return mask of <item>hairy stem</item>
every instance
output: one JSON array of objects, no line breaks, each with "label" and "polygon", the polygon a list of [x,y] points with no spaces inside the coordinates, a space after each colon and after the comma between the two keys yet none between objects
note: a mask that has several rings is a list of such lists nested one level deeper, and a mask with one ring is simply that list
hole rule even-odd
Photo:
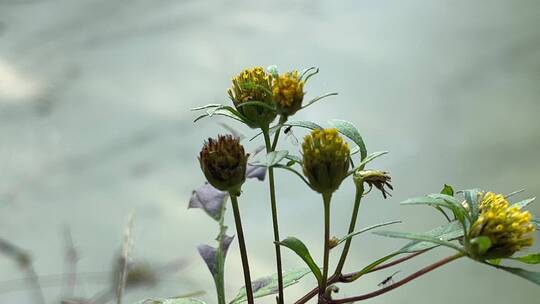
[{"label": "hairy stem", "polygon": [[[360,205],[362,197],[364,190],[363,183],[361,182],[357,184],[353,210],[349,227],[348,234],[350,234],[354,232]],[[334,275],[337,276],[341,275],[352,241],[352,237],[347,240],[345,244],[337,266]]]},{"label": "hairy stem", "polygon": [[240,250],[243,269],[245,285],[246,292],[248,304],[253,304],[254,302],[252,289],[248,259],[243,230],[242,227],[241,219],[239,210],[237,197],[236,194],[231,192],[230,194],[236,228]]},{"label": "hairy stem", "polygon": [[324,295],[327,285],[328,280],[329,262],[329,253],[330,249],[329,245],[330,235],[330,205],[332,193],[323,193],[324,213],[324,225],[325,229],[324,238],[324,247],[323,270],[323,275],[321,285],[319,289],[319,295]]},{"label": "hairy stem", "polygon": [[[281,252],[279,243],[280,241],[278,219],[276,199],[275,183],[273,167],[268,169],[268,178],[269,182],[270,198],[272,217],[275,249],[277,270],[278,286],[278,304],[284,304],[283,279],[282,271]],[[267,153],[272,152],[273,150],[269,134],[268,128],[262,130],[265,141]],[[275,137],[278,138],[279,130]]]},{"label": "hairy stem", "polygon": [[339,304],[340,303],[348,303],[356,301],[360,301],[375,297],[390,291],[403,285],[433,270],[459,258],[464,256],[462,252],[454,255],[447,257],[423,268],[418,271],[399,281],[393,284],[370,293],[353,297],[346,298],[333,300],[329,303]]}]

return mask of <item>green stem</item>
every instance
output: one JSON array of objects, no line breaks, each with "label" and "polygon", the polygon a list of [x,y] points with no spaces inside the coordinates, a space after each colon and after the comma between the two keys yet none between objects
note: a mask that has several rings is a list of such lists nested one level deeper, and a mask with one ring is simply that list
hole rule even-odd
[{"label": "green stem", "polygon": [[[348,234],[354,233],[355,226],[356,224],[362,197],[364,191],[363,182],[359,182],[356,186],[356,191],[353,210],[351,219],[349,227]],[[334,274],[337,276],[341,275],[352,241],[352,237],[345,242],[342,253]]]},{"label": "green stem", "polygon": [[[272,217],[275,249],[277,270],[278,286],[278,304],[284,304],[283,280],[282,269],[281,254],[279,242],[280,242],[279,231],[277,208],[275,187],[274,172],[271,166],[268,170],[268,175],[270,194],[270,198]],[[270,139],[268,128],[262,129],[262,130],[265,141],[267,154],[268,153],[273,151],[272,145]],[[279,130],[275,137],[279,135]]]},{"label": "green stem", "polygon": [[278,126],[275,133],[273,142],[271,146],[271,151],[275,151],[281,131],[282,125],[283,124],[287,121],[288,117],[284,115],[281,115],[279,121]]},{"label": "green stem", "polygon": [[330,249],[329,245],[330,233],[330,205],[332,193],[323,193],[324,213],[324,224],[325,228],[324,241],[324,247],[323,270],[323,275],[321,285],[319,289],[319,296],[323,296],[327,287],[329,266],[329,253]]},{"label": "green stem", "polygon": [[221,217],[219,221],[219,225],[220,229],[219,233],[216,239],[218,241],[218,245],[216,253],[217,261],[217,273],[214,277],[214,281],[216,288],[217,296],[218,300],[218,304],[225,304],[226,302],[225,298],[224,277],[225,254],[223,250],[222,244],[224,239],[227,228],[224,224],[224,216],[225,212],[226,204],[222,204]]},{"label": "green stem", "polygon": [[244,275],[245,286],[248,304],[253,304],[254,302],[251,282],[249,266],[247,252],[244,237],[241,220],[238,204],[238,202],[236,194],[231,192],[230,194],[236,228],[240,250],[243,269]]}]

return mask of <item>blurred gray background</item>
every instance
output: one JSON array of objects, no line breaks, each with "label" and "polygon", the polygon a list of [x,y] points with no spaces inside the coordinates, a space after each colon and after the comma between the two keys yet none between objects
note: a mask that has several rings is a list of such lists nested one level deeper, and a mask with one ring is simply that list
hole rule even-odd
[{"label": "blurred gray background", "polygon": [[[440,190],[445,182],[458,189],[478,187],[504,193],[526,187],[527,191],[521,198],[540,195],[540,123],[540,1],[272,1],[265,2],[237,1],[65,1],[0,0],[0,237],[30,251],[49,303],[58,303],[63,284],[45,277],[66,272],[64,227],[69,227],[81,258],[75,294],[86,298],[107,287],[113,258],[118,252],[129,211],[135,211],[133,259],[159,266],[181,258],[185,266],[153,288],[129,292],[126,303],[149,297],[173,296],[206,289],[205,301],[215,303],[213,281],[194,247],[202,242],[212,244],[218,228],[202,211],[185,209],[192,190],[204,181],[195,158],[205,138],[225,131],[215,118],[192,124],[195,114],[188,109],[208,103],[226,103],[230,78],[244,67],[277,64],[281,71],[316,66],[322,70],[306,87],[307,98],[333,90],[341,94],[306,109],[295,118],[322,122],[334,117],[351,121],[361,130],[369,151],[390,150],[390,154],[370,166],[390,171],[395,189],[392,198],[385,200],[376,192],[363,201],[358,227],[395,219],[404,220],[397,230],[422,232],[441,223],[440,215],[428,208],[398,206],[406,198]],[[366,301],[370,303],[533,303],[540,295],[538,287],[516,277],[464,260],[448,265],[382,297]],[[279,171],[277,183],[282,236],[297,235],[308,244],[317,262],[322,259],[322,202],[291,175]],[[271,221],[265,183],[250,180],[240,201],[254,278],[274,272]],[[21,271],[11,260],[0,256],[0,303],[34,303]],[[356,270],[405,242],[366,235],[356,238],[347,270]],[[342,186],[333,203],[333,235],[344,235],[354,197],[351,181]],[[231,298],[242,285],[240,259],[235,241],[227,259],[227,293]],[[378,272],[342,289],[340,296],[349,296],[377,289],[377,284],[393,271]],[[397,279],[449,253],[442,249],[400,266]],[[287,303],[315,284],[310,276],[287,291]],[[303,265],[301,261],[289,251],[284,251],[285,269]],[[274,303],[272,296],[257,302]],[[540,214],[539,203],[530,209]],[[98,279],[85,280],[93,272]],[[254,131],[240,128],[248,136]]]}]

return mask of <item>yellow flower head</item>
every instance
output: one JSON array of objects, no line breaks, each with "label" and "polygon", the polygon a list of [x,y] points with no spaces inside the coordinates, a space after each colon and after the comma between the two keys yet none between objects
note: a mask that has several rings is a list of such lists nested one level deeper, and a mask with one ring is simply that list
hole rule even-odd
[{"label": "yellow flower head", "polygon": [[475,254],[478,258],[485,259],[490,259],[510,257],[516,252],[524,248],[532,245],[534,226],[531,222],[531,214],[527,211],[522,211],[519,206],[513,206],[500,194],[495,194],[491,192],[487,192],[482,197],[479,206],[479,214],[478,218],[471,227],[470,234],[471,239],[476,237],[483,236],[488,237],[491,242],[491,246],[484,254]]},{"label": "yellow flower head", "polygon": [[348,145],[339,135],[337,129],[315,129],[309,135],[305,136],[302,146],[303,154],[303,171],[307,178],[315,190],[321,193],[331,193],[337,190],[347,173],[349,167],[350,153]]},{"label": "yellow flower head", "polygon": [[228,93],[238,111],[250,120],[254,124],[250,127],[262,127],[266,126],[276,118],[276,112],[268,108],[261,105],[251,105],[241,106],[242,103],[253,101],[256,101],[264,103],[273,108],[274,104],[271,87],[272,81],[272,76],[265,71],[262,67],[255,67],[250,69],[246,69],[232,79],[232,88],[228,89]]},{"label": "yellow flower head", "polygon": [[304,82],[300,80],[298,71],[292,71],[279,76],[273,80],[272,91],[275,102],[279,113],[285,115],[289,116],[294,114],[301,108],[304,95],[303,88]]}]

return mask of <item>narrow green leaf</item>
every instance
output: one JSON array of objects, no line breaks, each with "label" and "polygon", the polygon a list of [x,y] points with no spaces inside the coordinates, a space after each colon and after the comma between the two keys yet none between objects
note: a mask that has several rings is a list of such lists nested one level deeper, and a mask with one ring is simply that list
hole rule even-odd
[{"label": "narrow green leaf", "polygon": [[504,197],[507,199],[511,197],[521,193],[525,191],[525,189],[519,189],[521,190],[517,190],[505,195]]},{"label": "narrow green leaf", "polygon": [[309,101],[304,105],[301,108],[303,109],[313,104],[318,101],[327,97],[339,95],[337,94],[339,93],[333,92],[329,93],[327,93],[316,97]]},{"label": "narrow green leaf", "polygon": [[401,202],[401,204],[406,205],[429,205],[434,207],[438,206],[440,207],[444,207],[452,211],[456,219],[458,219],[463,225],[465,224],[464,219],[469,217],[467,210],[453,197],[448,195],[442,194],[429,194],[431,195],[420,197],[412,198],[405,201]]},{"label": "narrow green leaf", "polygon": [[[257,279],[252,282],[253,294],[254,298],[258,298],[278,293],[278,283],[277,274],[273,274],[273,275]],[[288,287],[295,284],[299,282],[299,280],[312,271],[308,268],[299,268],[283,272],[283,284],[284,288]],[[245,286],[240,289],[238,293],[235,297],[229,304],[236,304],[241,303],[247,301]]]},{"label": "narrow green leaf", "polygon": [[401,221],[397,220],[396,221],[392,221],[378,224],[367,227],[356,232],[355,232],[348,234],[338,241],[337,245],[338,245],[347,240],[355,236],[368,231],[381,227],[398,223],[401,223]]},{"label": "narrow green leaf", "polygon": [[534,253],[523,256],[517,257],[511,257],[510,259],[519,261],[523,263],[530,264],[539,264],[540,262],[540,253]]},{"label": "narrow green leaf", "polygon": [[379,157],[388,153],[388,151],[377,151],[379,152],[374,152],[370,154],[358,164],[358,167],[363,168],[368,163]]},{"label": "narrow green leaf", "polygon": [[536,230],[539,231],[540,231],[540,220],[538,219],[532,219],[531,222],[536,226]]},{"label": "narrow green leaf", "polygon": [[379,259],[373,262],[365,267],[354,275],[350,280],[353,281],[357,280],[359,278],[365,274],[368,273],[377,266],[394,257],[400,254],[400,252],[397,252],[390,254]]},{"label": "narrow green leaf", "polygon": [[347,121],[335,119],[328,122],[333,126],[342,134],[350,139],[358,146],[360,150],[361,160],[364,160],[367,156],[367,150],[364,142],[362,137],[356,127],[351,123]]},{"label": "narrow green leaf", "polygon": [[299,164],[302,165],[303,161],[301,157],[295,155],[289,154],[285,157],[285,158],[291,161]]},{"label": "narrow green leaf", "polygon": [[504,270],[513,274],[521,277],[525,279],[538,285],[540,285],[540,272],[536,272],[530,271],[524,269],[511,267],[496,265],[494,265],[486,263],[486,264],[499,269]]},{"label": "narrow green leaf", "polygon": [[267,167],[271,167],[277,164],[288,155],[288,151],[284,150],[279,150],[281,151],[273,151],[268,153],[266,157],[266,165]]},{"label": "narrow green leaf", "polygon": [[138,302],[137,304],[206,304],[206,303],[202,301],[197,299],[185,298],[171,298],[169,299],[149,299]]},{"label": "narrow green leaf", "polygon": [[490,264],[496,265],[500,265],[500,264],[502,260],[500,259],[491,259],[486,261]]},{"label": "narrow green leaf", "polygon": [[322,275],[319,267],[314,261],[310,254],[308,249],[302,241],[297,238],[293,237],[289,237],[284,240],[278,243],[292,250],[305,262],[317,279],[320,284],[322,279]]},{"label": "narrow green leaf", "polygon": [[472,218],[472,222],[473,222],[478,218],[479,208],[478,204],[479,206],[478,198],[480,191],[479,189],[468,189],[463,191],[465,198],[466,201],[470,209],[471,214]]},{"label": "narrow green leaf", "polygon": [[239,104],[236,105],[237,108],[249,106],[258,106],[263,107],[267,109],[275,112],[277,111],[276,108],[264,102],[260,101],[246,101],[248,102],[243,102]]},{"label": "narrow green leaf", "polygon": [[218,104],[208,104],[203,106],[197,107],[190,109],[192,111],[197,111],[205,109],[213,108],[217,108],[222,106],[224,105]]},{"label": "narrow green leaf", "polygon": [[321,126],[313,122],[309,121],[290,121],[283,124],[285,126],[289,126],[306,128],[311,130],[318,129],[323,129]]},{"label": "narrow green leaf", "polygon": [[517,206],[521,209],[524,208],[531,203],[537,198],[535,197],[527,199],[512,204],[512,206]]},{"label": "narrow green leaf", "polygon": [[444,184],[444,186],[440,193],[443,194],[449,195],[450,196],[454,196],[454,192],[453,187],[447,184]]},{"label": "narrow green leaf", "polygon": [[[464,234],[463,228],[460,222],[454,221],[442,225],[421,234],[432,237],[446,241],[450,241],[454,240],[463,236]],[[425,241],[414,241],[407,244],[398,251],[402,253],[411,253],[427,249],[433,248],[439,246],[439,244],[434,244],[433,242]]]},{"label": "narrow green leaf", "polygon": [[396,238],[406,239],[429,242],[451,248],[464,253],[464,249],[460,246],[445,240],[441,238],[438,238],[423,234],[409,233],[404,232],[388,231],[375,231],[374,234],[387,237]]}]

